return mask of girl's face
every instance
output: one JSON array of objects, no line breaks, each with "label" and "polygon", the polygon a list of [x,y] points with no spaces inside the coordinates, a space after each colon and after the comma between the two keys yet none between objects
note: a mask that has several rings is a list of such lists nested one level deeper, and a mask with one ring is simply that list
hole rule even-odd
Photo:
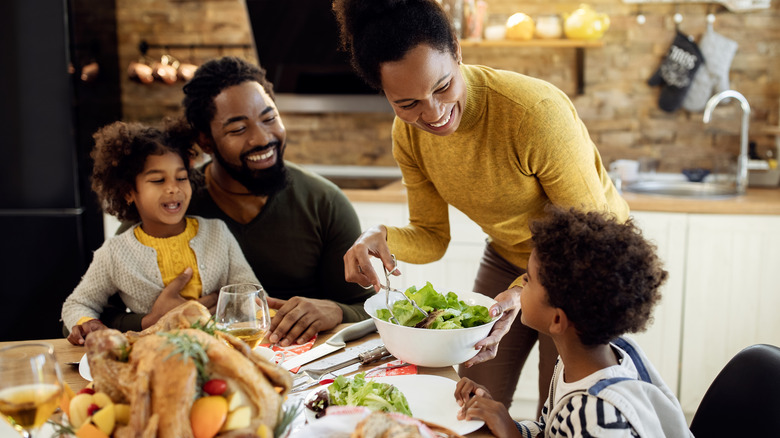
[{"label": "girl's face", "polygon": [[521,306],[521,322],[525,325],[547,335],[549,326],[552,321],[554,309],[549,303],[546,289],[541,284],[538,276],[539,268],[539,263],[534,249],[531,254],[529,260],[527,273],[523,275],[523,288],[520,296]]},{"label": "girl's face", "polygon": [[439,51],[426,44],[421,44],[411,50],[400,60],[381,64],[380,71],[383,91],[398,117],[405,122],[435,135],[444,136],[454,133],[460,124],[466,100],[466,86],[459,68],[460,47],[454,58],[451,53]]},{"label": "girl's face", "polygon": [[146,159],[143,171],[136,176],[135,187],[127,196],[128,201],[134,202],[141,218],[143,231],[152,236],[160,238],[174,236],[184,231],[186,224],[184,217],[192,196],[192,190],[187,169],[179,155],[172,152],[167,152],[161,155],[150,155]]}]

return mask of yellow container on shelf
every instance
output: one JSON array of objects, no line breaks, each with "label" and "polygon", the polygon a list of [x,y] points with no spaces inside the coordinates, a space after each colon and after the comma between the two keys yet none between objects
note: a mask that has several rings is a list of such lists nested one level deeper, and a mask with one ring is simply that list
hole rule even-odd
[{"label": "yellow container on shelf", "polygon": [[505,38],[511,40],[529,40],[533,38],[535,29],[534,20],[528,15],[524,13],[516,13],[509,17],[507,21],[507,26]]},{"label": "yellow container on shelf", "polygon": [[581,4],[578,9],[568,15],[564,14],[564,33],[568,39],[572,39],[593,40],[600,39],[608,29],[610,25],[610,20],[608,15],[603,13],[597,13],[589,4]]}]

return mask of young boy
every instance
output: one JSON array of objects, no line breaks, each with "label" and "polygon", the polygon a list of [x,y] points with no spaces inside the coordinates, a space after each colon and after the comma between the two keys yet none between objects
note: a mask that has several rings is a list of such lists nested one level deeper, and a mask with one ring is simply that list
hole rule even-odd
[{"label": "young boy", "polygon": [[691,437],[679,403],[636,343],[618,336],[644,330],[655,304],[660,298],[659,288],[668,276],[655,252],[655,247],[643,238],[640,230],[630,221],[622,223],[603,213],[549,207],[545,218],[531,225],[534,246],[521,294],[521,323],[552,337],[559,354],[548,397],[538,421],[514,422],[503,404],[493,400],[485,388],[465,378],[457,384],[455,398],[462,407],[459,419],[482,418],[497,437],[571,437],[578,436],[619,437]]}]

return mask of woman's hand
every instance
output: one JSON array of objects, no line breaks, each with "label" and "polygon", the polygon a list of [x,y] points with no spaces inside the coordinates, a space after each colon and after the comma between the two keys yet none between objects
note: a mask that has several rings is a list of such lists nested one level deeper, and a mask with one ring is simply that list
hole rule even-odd
[{"label": "woman's hand", "polygon": [[495,299],[497,303],[490,307],[490,312],[491,318],[501,314],[501,318],[496,322],[488,336],[475,344],[475,349],[481,350],[478,354],[463,364],[467,368],[479,363],[492,359],[496,356],[499,342],[510,329],[520,310],[520,294],[522,290],[521,286],[516,286],[497,295]]},{"label": "woman's hand", "polygon": [[107,328],[99,319],[92,319],[81,324],[73,326],[67,339],[72,345],[83,345],[87,336],[89,333]]},{"label": "woman's hand", "polygon": [[343,321],[343,313],[340,307],[333,301],[298,297],[294,297],[289,300],[284,300],[267,297],[269,308],[278,309],[271,321],[269,341],[285,347],[294,343],[303,344],[315,336],[318,332],[332,329]]},{"label": "woman's hand", "polygon": [[346,281],[356,283],[366,288],[373,284],[375,291],[379,292],[381,288],[379,278],[371,263],[371,256],[379,258],[388,271],[393,271],[393,275],[400,275],[400,271],[394,269],[394,262],[387,244],[387,229],[382,225],[376,225],[363,232],[344,256],[345,277]]}]

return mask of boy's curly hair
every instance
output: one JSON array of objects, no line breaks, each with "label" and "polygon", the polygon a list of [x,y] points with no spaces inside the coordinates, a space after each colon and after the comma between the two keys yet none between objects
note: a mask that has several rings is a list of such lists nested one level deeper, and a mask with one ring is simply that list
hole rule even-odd
[{"label": "boy's curly hair", "polygon": [[250,81],[257,81],[268,94],[271,99],[275,100],[272,84],[267,80],[265,69],[237,57],[226,56],[206,62],[197,69],[192,79],[183,88],[184,96],[183,103],[186,118],[197,131],[211,135],[210,124],[216,112],[216,106],[213,99],[226,88]]},{"label": "boy's curly hair", "polygon": [[191,161],[195,153],[193,147],[194,133],[186,126],[173,124],[168,121],[165,130],[155,127],[148,126],[138,123],[127,123],[118,121],[100,128],[93,136],[96,143],[91,155],[94,161],[92,176],[92,188],[105,212],[116,216],[119,220],[136,222],[141,219],[134,203],[129,205],[125,196],[135,189],[136,176],[143,171],[147,157],[151,155],[161,155],[167,152],[178,153],[189,173],[191,166]]},{"label": "boy's curly hair", "polygon": [[449,53],[455,58],[457,51],[457,37],[448,17],[440,5],[434,0],[337,0],[333,2],[333,9],[339,24],[342,48],[350,54],[353,67],[368,85],[378,90],[382,90],[380,68],[381,63],[401,60],[408,51],[421,44],[426,44],[444,53]]},{"label": "boy's curly hair", "polygon": [[659,289],[669,276],[656,253],[656,247],[644,238],[641,231],[631,220],[621,224],[613,215],[600,212],[586,212],[549,205],[546,217],[531,224],[535,254],[539,263],[538,279],[547,292],[550,305],[563,310],[575,326],[582,343],[586,345],[604,344],[623,334],[643,331],[652,319],[651,315],[654,305],[661,299]]}]

